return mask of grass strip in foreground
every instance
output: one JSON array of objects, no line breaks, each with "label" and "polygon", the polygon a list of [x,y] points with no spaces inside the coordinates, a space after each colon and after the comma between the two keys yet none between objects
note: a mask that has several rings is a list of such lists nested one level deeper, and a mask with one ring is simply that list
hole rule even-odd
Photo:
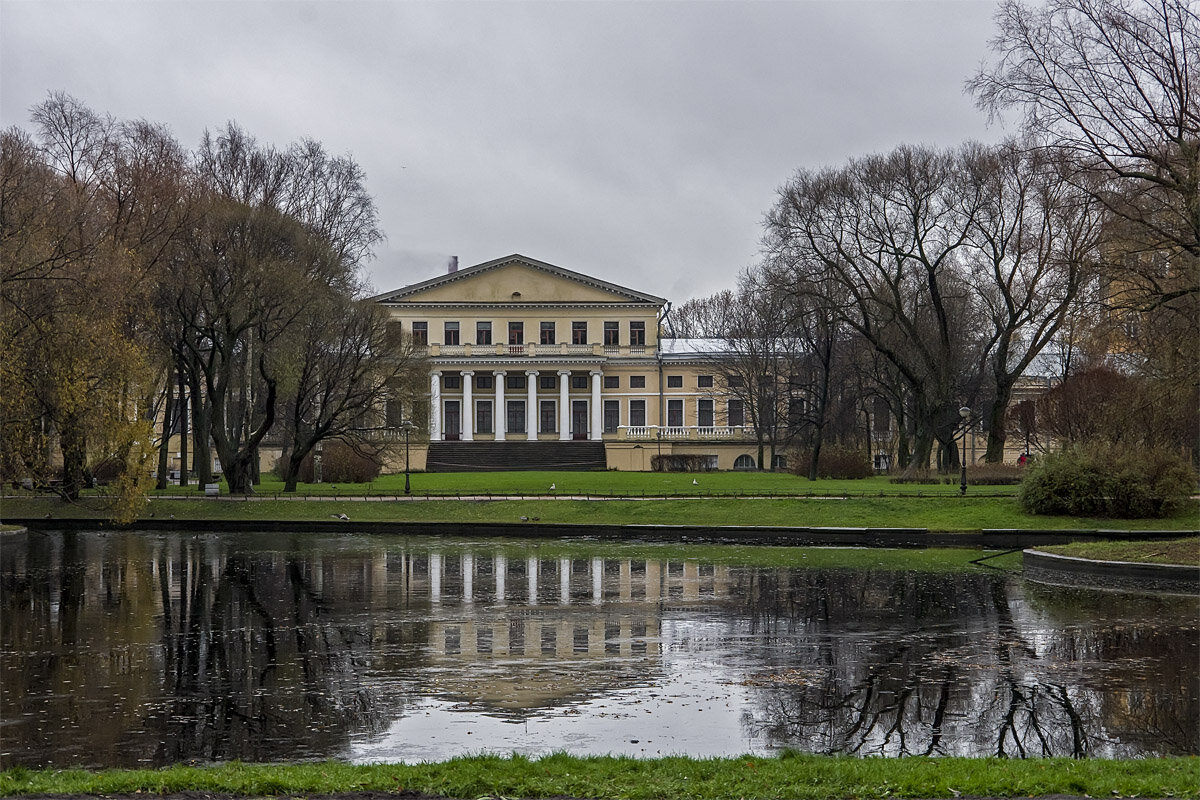
[{"label": "grass strip in foreground", "polygon": [[176,766],[160,770],[112,770],[108,771],[11,769],[0,774],[0,795],[47,794],[163,794],[184,791],[226,793],[250,797],[410,790],[458,798],[476,798],[491,795],[515,798],[566,796],[602,799],[709,798],[949,798],[958,796],[1027,797],[1061,794],[1101,797],[1200,797],[1200,759],[1193,757],[1126,760],[1079,759],[861,758],[815,756],[786,753],[779,756],[702,759],[679,757],[646,760],[618,757],[574,757],[556,753],[542,758],[471,756],[433,764],[356,766],[338,762],[291,765],[257,765],[233,763],[209,767]]}]

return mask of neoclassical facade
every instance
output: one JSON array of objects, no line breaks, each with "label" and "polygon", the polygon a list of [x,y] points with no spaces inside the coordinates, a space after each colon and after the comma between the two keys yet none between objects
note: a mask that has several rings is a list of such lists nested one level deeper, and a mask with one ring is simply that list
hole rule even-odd
[{"label": "neoclassical facade", "polygon": [[[427,425],[429,443],[436,450],[441,442],[589,442],[603,445],[603,466],[618,469],[649,470],[653,456],[686,453],[703,456],[714,469],[753,468],[754,451],[739,399],[721,396],[714,355],[698,342],[659,339],[659,325],[667,300],[519,255],[513,255],[458,270],[375,297],[428,357],[430,371],[427,407],[414,416]],[[422,448],[412,456],[414,469],[436,459]]]}]

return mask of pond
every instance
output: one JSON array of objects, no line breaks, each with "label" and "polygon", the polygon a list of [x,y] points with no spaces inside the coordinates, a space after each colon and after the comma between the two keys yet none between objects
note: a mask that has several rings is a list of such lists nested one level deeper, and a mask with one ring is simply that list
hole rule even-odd
[{"label": "pond", "polygon": [[1050,587],[1023,580],[1018,555],[994,560],[1002,569],[968,564],[980,552],[773,548],[335,535],[33,532],[0,539],[0,766],[153,766],[184,762],[344,759],[358,762],[431,760],[478,752],[712,756],[780,751],[896,756],[911,754],[1121,757],[1200,753],[1200,598],[1183,595],[1123,593]]}]

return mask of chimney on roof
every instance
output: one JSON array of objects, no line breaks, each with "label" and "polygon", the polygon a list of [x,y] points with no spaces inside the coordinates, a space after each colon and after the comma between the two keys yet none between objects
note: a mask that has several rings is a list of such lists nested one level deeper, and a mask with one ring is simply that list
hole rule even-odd
[{"label": "chimney on roof", "polygon": [[458,271],[458,256],[450,256],[448,263],[448,274],[452,274]]}]

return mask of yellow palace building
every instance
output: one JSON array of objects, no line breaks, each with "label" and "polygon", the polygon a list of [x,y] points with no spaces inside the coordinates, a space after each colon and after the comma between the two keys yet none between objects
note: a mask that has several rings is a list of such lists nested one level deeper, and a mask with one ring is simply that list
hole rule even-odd
[{"label": "yellow palace building", "polygon": [[[422,429],[412,440],[412,468],[436,471],[491,469],[594,469],[651,470],[654,456],[697,455],[708,469],[754,468],[757,451],[741,400],[720,391],[727,382],[716,372],[720,356],[710,340],[659,339],[659,328],[667,300],[516,254],[459,270],[452,264],[447,274],[374,297],[426,355],[430,368],[427,393],[405,415]],[[397,425],[397,414],[388,411],[388,425]]]}]

